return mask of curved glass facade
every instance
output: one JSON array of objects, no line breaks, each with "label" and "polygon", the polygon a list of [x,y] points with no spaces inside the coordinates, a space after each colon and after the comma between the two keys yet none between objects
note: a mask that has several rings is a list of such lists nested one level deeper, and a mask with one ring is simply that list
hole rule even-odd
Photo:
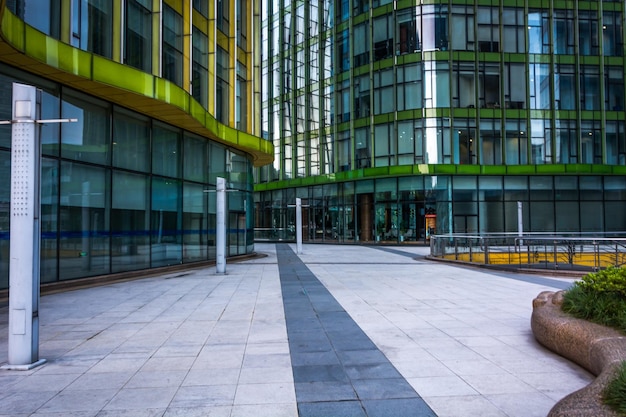
[{"label": "curved glass facade", "polygon": [[274,164],[256,171],[256,219],[258,229],[289,229],[296,216],[287,206],[302,197],[309,239],[336,241],[426,241],[430,233],[470,232],[517,232],[516,201],[523,202],[525,231],[568,232],[626,232],[626,168],[624,24],[624,2],[620,1],[496,1],[492,2],[434,1],[427,3],[411,1],[361,0],[331,2],[277,0],[267,3],[262,26],[265,52],[262,69],[267,88],[262,99],[264,136],[273,141],[276,155]]},{"label": "curved glass facade", "polygon": [[[209,18],[209,3],[189,0],[175,1],[128,0],[117,2],[87,1],[71,2],[21,0],[2,3],[0,51],[0,120],[12,119],[12,83],[30,84],[41,90],[41,119],[77,118],[78,122],[41,124],[41,283],[47,283],[211,260],[216,258],[216,177],[224,177],[230,191],[227,195],[227,257],[254,251],[252,214],[253,166],[272,161],[272,145],[259,137],[257,62],[258,39],[245,35],[259,29],[252,2],[241,0],[219,4],[220,24]],[[0,125],[0,290],[8,289],[11,171],[11,125]]]}]

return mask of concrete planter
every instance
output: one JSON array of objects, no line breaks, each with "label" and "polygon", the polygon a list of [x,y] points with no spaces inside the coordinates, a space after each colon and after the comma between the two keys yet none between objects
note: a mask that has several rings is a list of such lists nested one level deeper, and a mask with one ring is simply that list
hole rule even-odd
[{"label": "concrete planter", "polygon": [[563,291],[555,292],[546,291],[539,294],[533,301],[533,312],[531,318],[531,327],[535,337],[542,345],[581,366],[596,376],[595,380],[586,387],[572,393],[561,400],[554,406],[548,415],[550,417],[603,416],[612,417],[621,415],[602,403],[602,393],[607,385],[612,379],[621,362],[626,360],[626,336],[613,329],[569,316],[562,312]]}]

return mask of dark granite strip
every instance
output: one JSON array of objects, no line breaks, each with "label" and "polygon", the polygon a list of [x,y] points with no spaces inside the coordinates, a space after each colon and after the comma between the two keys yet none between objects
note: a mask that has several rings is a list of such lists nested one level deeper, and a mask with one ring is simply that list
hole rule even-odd
[{"label": "dark granite strip", "polygon": [[276,246],[295,387],[300,417],[400,417],[420,417],[436,415],[314,275],[292,250],[288,244],[277,244]]}]

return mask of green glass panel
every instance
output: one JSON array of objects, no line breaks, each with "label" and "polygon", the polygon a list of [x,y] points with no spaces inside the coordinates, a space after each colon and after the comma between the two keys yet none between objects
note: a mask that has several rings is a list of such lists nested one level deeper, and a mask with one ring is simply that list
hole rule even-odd
[{"label": "green glass panel", "polygon": [[434,173],[439,174],[455,174],[456,172],[456,165],[444,164],[439,164],[431,166],[434,168]]},{"label": "green glass panel", "polygon": [[59,46],[59,69],[85,78],[91,77],[92,69],[92,54],[62,43]]},{"label": "green glass panel", "polygon": [[478,165],[457,165],[456,168],[457,174],[465,174],[476,175],[480,174],[480,166]]},{"label": "green glass panel", "polygon": [[25,40],[26,46],[25,51],[27,55],[36,59],[42,62],[50,63],[48,56],[48,49],[53,45],[49,45],[48,40],[52,44],[57,42],[37,30],[25,24]]},{"label": "green glass panel", "polygon": [[390,166],[389,169],[389,174],[393,175],[397,175],[412,174],[412,170],[413,166],[411,165],[402,165],[398,166]]},{"label": "green glass panel", "polygon": [[190,95],[175,84],[167,80],[159,78],[156,78],[156,84],[155,98],[175,106],[187,112],[189,112]]},{"label": "green glass panel", "polygon": [[25,41],[24,34],[25,26],[24,22],[12,14],[5,8],[4,12],[2,16],[2,22],[1,29],[5,39],[8,42],[14,47],[19,50],[24,51],[24,45]]},{"label": "green glass panel", "polygon": [[206,117],[207,113],[205,109],[203,108],[201,104],[194,100],[190,100],[190,114],[203,125],[206,125]]},{"label": "green glass panel", "polygon": [[532,175],[536,173],[533,165],[511,165],[506,167],[508,175],[509,174],[517,174]]},{"label": "green glass panel", "polygon": [[97,56],[93,56],[93,80],[129,90],[143,95],[149,97],[154,97],[153,76],[131,67],[126,66]]},{"label": "green glass panel", "polygon": [[485,166],[481,166],[481,170],[482,174],[493,175],[499,175],[506,174],[506,166],[496,165],[483,165]]},{"label": "green glass panel", "polygon": [[609,174],[613,173],[612,166],[604,165],[597,165],[595,164],[591,166],[592,173],[597,173]]},{"label": "green glass panel", "polygon": [[537,165],[536,168],[536,172],[539,173],[562,173],[566,172],[565,170],[565,166],[562,164],[553,164],[549,165]]}]

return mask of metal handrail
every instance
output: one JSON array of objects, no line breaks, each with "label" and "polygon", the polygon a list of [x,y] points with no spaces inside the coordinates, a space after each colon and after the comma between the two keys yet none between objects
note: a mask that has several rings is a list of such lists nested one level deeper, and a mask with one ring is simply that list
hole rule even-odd
[{"label": "metal handrail", "polygon": [[609,266],[621,266],[626,264],[626,232],[614,233],[568,233],[558,234],[541,233],[511,233],[479,234],[451,234],[431,236],[431,256],[436,257],[482,264],[497,264],[520,268],[588,270],[596,271]]}]

